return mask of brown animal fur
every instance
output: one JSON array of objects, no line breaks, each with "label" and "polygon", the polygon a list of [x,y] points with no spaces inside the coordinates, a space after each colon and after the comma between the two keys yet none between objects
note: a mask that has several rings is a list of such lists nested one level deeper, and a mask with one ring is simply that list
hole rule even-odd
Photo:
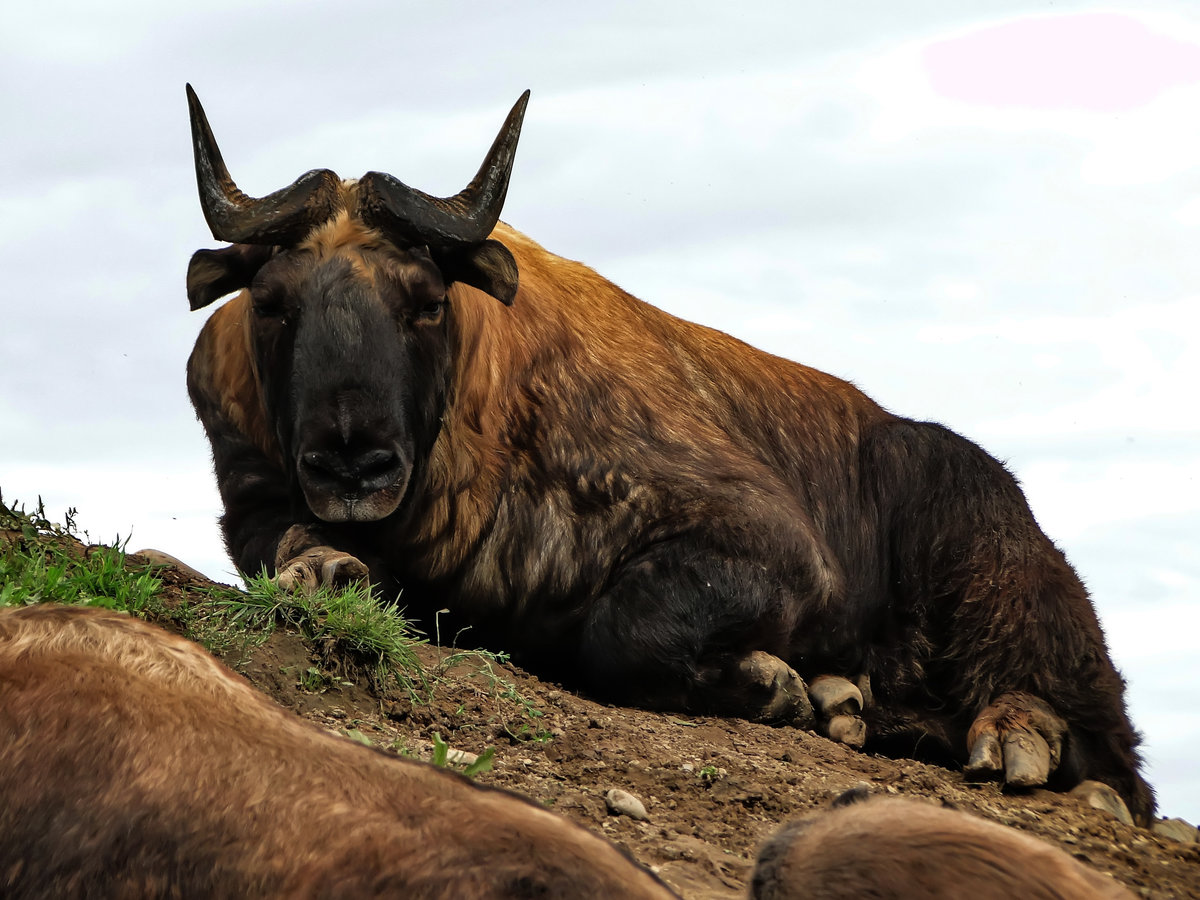
[{"label": "brown animal fur", "polygon": [[61,606],[0,610],[0,894],[7,898],[135,897],[174,896],[267,897],[395,896],[409,898],[674,897],[658,880],[605,841],[513,794],[479,787],[447,771],[393,757],[327,734],[278,708],[196,646],[142,622],[114,613]]},{"label": "brown animal fur", "polygon": [[762,846],[750,889],[750,900],[905,900],[910,897],[931,900],[1132,900],[1133,894],[1111,878],[1083,866],[1060,849],[1025,833],[961,812],[909,800],[883,798],[856,802],[784,826]]}]

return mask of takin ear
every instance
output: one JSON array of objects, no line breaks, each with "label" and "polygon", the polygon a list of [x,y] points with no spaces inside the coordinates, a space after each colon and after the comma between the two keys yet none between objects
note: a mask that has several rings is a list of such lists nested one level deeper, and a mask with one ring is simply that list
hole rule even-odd
[{"label": "takin ear", "polygon": [[518,270],[516,262],[510,251],[500,242],[489,239],[468,249],[456,249],[439,255],[437,262],[448,282],[462,282],[489,294],[506,305],[511,305],[518,289]]},{"label": "takin ear", "polygon": [[191,310],[197,310],[228,294],[248,286],[259,269],[273,255],[274,247],[267,245],[234,244],[228,247],[216,250],[200,250],[193,255],[188,267],[187,280],[187,293]]}]

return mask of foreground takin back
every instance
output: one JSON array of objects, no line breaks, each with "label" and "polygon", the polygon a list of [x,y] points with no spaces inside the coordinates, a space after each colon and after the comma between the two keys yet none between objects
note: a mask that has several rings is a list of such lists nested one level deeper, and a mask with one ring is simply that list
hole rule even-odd
[{"label": "foreground takin back", "polygon": [[1115,787],[1142,824],[1154,813],[1153,794],[1139,774],[1138,740],[1090,598],[1073,568],[1038,526],[1014,478],[982,449],[942,426],[892,416],[845,380],[752,349],[727,335],[668,316],[499,222],[527,97],[520,98],[471,184],[453,199],[432,198],[381,172],[346,182],[321,169],[262,199],[248,198],[233,183],[199,102],[188,88],[201,207],[214,236],[232,246],[195,253],[188,271],[188,296],[194,310],[238,290],[205,324],[188,365],[188,391],[211,442],[230,555],[245,572],[267,569],[292,586],[367,577],[429,626],[444,607],[477,639],[510,651],[525,667],[614,703],[750,717],[814,728],[854,746],[963,764],[970,777],[1063,788],[1093,778]]},{"label": "foreground takin back", "polygon": [[960,900],[1133,900],[1134,895],[1113,879],[1081,864],[1060,848],[1016,830],[959,811],[898,798],[868,798],[866,792],[855,789],[836,799],[831,810],[787,824],[762,845],[750,886],[750,900],[908,900]]},{"label": "foreground takin back", "polygon": [[285,897],[522,898],[669,898],[675,895],[646,870],[597,836],[515,795],[474,785],[457,774],[374,750],[331,735],[280,709],[194,644],[124,615],[92,609],[47,606],[0,610],[0,894],[7,898]]}]

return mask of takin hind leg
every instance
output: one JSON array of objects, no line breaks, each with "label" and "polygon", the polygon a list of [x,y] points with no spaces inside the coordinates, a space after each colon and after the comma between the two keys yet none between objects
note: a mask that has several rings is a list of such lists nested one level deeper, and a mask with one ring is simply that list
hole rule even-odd
[{"label": "takin hind leg", "polygon": [[[1001,780],[1006,787],[1031,788],[1049,783],[1062,762],[1069,732],[1068,724],[1052,710],[1048,704],[1032,694],[1014,691],[1000,695],[976,718],[966,736],[970,754],[964,769],[964,778],[969,781]],[[1133,817],[1127,805],[1116,790],[1100,781],[1087,780],[1078,784],[1071,792],[1093,806],[1105,810],[1126,824],[1133,824]]]},{"label": "takin hind leg", "polygon": [[742,657],[724,673],[723,683],[718,683],[711,692],[711,701],[721,707],[716,710],[768,723],[787,724],[817,732],[837,742],[859,750],[866,741],[867,727],[861,716],[865,697],[859,686],[845,677],[834,675],[821,675],[806,683],[793,668],[780,658],[764,651],[754,650]]},{"label": "takin hind leg", "polygon": [[[1066,790],[1087,779],[1103,781],[1119,792],[1140,823],[1148,821],[1154,810],[1153,794],[1139,774],[1138,737],[1126,713],[1123,681],[1109,658],[1104,636],[1087,591],[1064,556],[1039,528],[1015,480],[1002,465],[971,442],[937,425],[899,420],[877,429],[863,444],[863,471],[876,473],[873,487],[888,536],[895,614],[904,620],[897,625],[926,639],[915,671],[921,671],[921,687],[955,718],[961,731],[968,773],[975,778],[992,772],[1014,786],[1046,785]],[[902,702],[902,697],[885,697],[880,704]]]},{"label": "takin hind leg", "polygon": [[630,564],[589,607],[578,660],[585,689],[592,695],[645,708],[730,716],[815,730],[856,748],[862,746],[867,730],[859,715],[864,705],[863,691],[848,679],[835,675],[817,676],[810,685],[783,659],[796,601],[764,567],[748,560],[692,551],[679,544],[661,544]]},{"label": "takin hind leg", "polygon": [[1061,762],[1064,738],[1068,730],[1067,724],[1043,701],[1031,694],[1020,692],[1009,692],[999,696],[976,718],[967,735],[970,756],[963,773],[971,781],[981,781],[1002,778],[1006,785],[1029,788],[1044,785]]}]

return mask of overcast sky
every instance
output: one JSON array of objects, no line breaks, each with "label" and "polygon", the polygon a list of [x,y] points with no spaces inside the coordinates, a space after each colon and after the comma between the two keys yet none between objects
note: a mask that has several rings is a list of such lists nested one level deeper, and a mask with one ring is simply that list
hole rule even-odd
[{"label": "overcast sky", "polygon": [[346,178],[380,168],[432,193],[453,194],[471,178],[512,102],[527,87],[533,92],[504,218],[557,253],[584,261],[646,301],[851,380],[898,414],[944,422],[1007,461],[1023,483],[1037,517],[1087,580],[1129,690],[1163,813],[1200,821],[1200,686],[1195,663],[1200,620],[1200,405],[1194,396],[1200,379],[1200,11],[1192,4],[1145,1],[1117,8],[1070,2],[686,3],[256,3],[209,0],[188,13],[162,2],[50,3],[6,7],[0,51],[0,268],[6,293],[0,325],[0,487],[7,501],[44,498],[54,519],[71,505],[94,540],[132,535],[131,549],[154,545],[223,580],[233,580],[214,524],[219,511],[206,441],[185,396],[184,363],[207,312],[187,312],[185,266],[194,249],[213,246],[196,199],[183,84],[190,80],[203,101],[234,177],[248,194],[267,194],[310,168],[330,167]]}]

